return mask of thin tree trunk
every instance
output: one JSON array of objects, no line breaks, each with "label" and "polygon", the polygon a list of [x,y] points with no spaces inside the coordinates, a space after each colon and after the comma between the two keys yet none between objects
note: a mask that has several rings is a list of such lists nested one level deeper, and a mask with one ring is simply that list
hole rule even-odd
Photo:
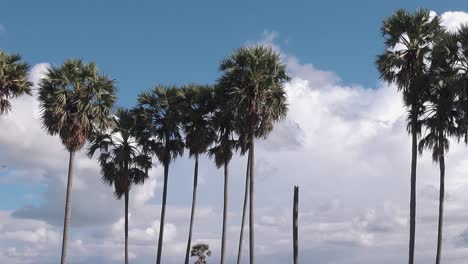
[{"label": "thin tree trunk", "polygon": [[198,178],[198,155],[195,155],[195,164],[194,175],[193,188],[192,201],[191,214],[190,221],[189,232],[186,250],[185,260],[185,264],[189,264],[190,251],[191,247],[191,243],[193,227],[194,217],[195,213],[196,199],[197,190]]},{"label": "thin tree trunk", "polygon": [[249,174],[250,178],[250,197],[249,202],[250,200],[249,213],[249,238],[250,244],[249,242],[250,256],[250,264],[254,264],[254,245],[255,247],[254,239],[254,138],[252,133],[250,143],[251,141],[250,149],[251,153],[250,160],[250,170]]},{"label": "thin tree trunk", "polygon": [[68,235],[68,231],[70,223],[71,213],[71,198],[73,182],[73,168],[75,152],[70,150],[69,155],[69,163],[68,176],[65,207],[64,225],[63,234],[62,249],[61,260],[61,264],[66,264],[67,250]]},{"label": "thin tree trunk", "polygon": [[159,237],[158,241],[157,258],[157,264],[161,264],[161,258],[163,243],[164,228],[165,220],[165,215],[167,196],[167,190],[168,178],[169,166],[169,162],[166,161],[164,165],[164,175],[163,192],[162,203],[160,219]]},{"label": "thin tree trunk", "polygon": [[249,149],[247,161],[246,175],[245,188],[244,197],[243,210],[241,223],[240,234],[238,251],[237,264],[240,264],[241,262],[242,253],[243,239],[244,228],[245,222],[245,218],[247,210],[248,193],[249,187],[249,179],[250,163],[250,159],[251,153]]},{"label": "thin tree trunk", "polygon": [[444,199],[445,185],[444,180],[445,182],[445,166],[444,153],[442,148],[442,151],[439,162],[440,170],[440,179],[439,200],[439,208],[438,229],[437,247],[436,264],[440,264],[441,254],[442,244],[443,222]]},{"label": "thin tree trunk", "polygon": [[298,212],[299,192],[299,187],[295,185],[294,189],[293,204],[293,262],[294,264],[298,264]]},{"label": "thin tree trunk", "polygon": [[125,264],[128,264],[128,213],[129,197],[129,193],[128,189],[126,193],[125,191]]},{"label": "thin tree trunk", "polygon": [[226,240],[227,224],[228,204],[228,162],[225,162],[224,167],[224,194],[223,215],[223,220],[222,237],[221,252],[221,256],[220,263],[223,264],[225,263],[225,254]]},{"label": "thin tree trunk", "polygon": [[409,250],[409,264],[414,264],[414,250],[415,244],[416,212],[416,177],[417,155],[417,140],[416,125],[413,120],[412,129],[412,154],[411,171],[411,175],[410,208],[410,227]]}]

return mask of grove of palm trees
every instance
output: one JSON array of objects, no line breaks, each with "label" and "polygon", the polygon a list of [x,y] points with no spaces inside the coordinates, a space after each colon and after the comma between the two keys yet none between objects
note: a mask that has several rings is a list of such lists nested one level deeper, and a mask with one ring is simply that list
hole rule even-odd
[{"label": "grove of palm trees", "polygon": [[[212,83],[167,84],[155,79],[153,87],[143,87],[132,107],[120,107],[117,99],[120,95],[119,76],[108,76],[96,63],[81,59],[68,59],[59,64],[49,66],[36,87],[28,78],[29,65],[24,57],[0,49],[0,119],[4,119],[16,110],[15,99],[32,95],[39,105],[38,114],[44,134],[59,138],[63,146],[63,153],[68,155],[68,171],[61,171],[66,186],[60,247],[61,251],[50,263],[73,263],[69,257],[79,254],[75,243],[74,218],[72,213],[75,185],[76,156],[83,152],[101,171],[94,176],[110,187],[107,193],[99,194],[125,200],[120,210],[124,222],[122,254],[114,256],[116,263],[132,263],[133,245],[130,225],[139,212],[132,212],[131,202],[138,194],[136,186],[146,186],[151,179],[151,171],[161,169],[162,174],[154,195],[162,200],[156,219],[151,219],[160,227],[148,233],[154,235],[151,252],[157,264],[166,263],[168,220],[171,216],[171,201],[175,201],[177,195],[170,192],[182,186],[190,186],[191,200],[183,201],[191,211],[184,212],[188,225],[181,233],[185,237],[177,256],[179,263],[259,263],[258,255],[268,251],[258,235],[266,232],[260,223],[269,219],[261,217],[256,203],[265,180],[261,175],[265,165],[261,147],[288,117],[288,111],[292,106],[288,96],[288,86],[294,81],[284,56],[276,47],[266,44],[249,44],[234,50],[212,68],[219,74]],[[411,160],[407,160],[407,183],[410,197],[406,197],[408,207],[404,208],[407,220],[404,252],[409,264],[418,263],[418,235],[425,232],[437,234],[437,245],[431,250],[436,264],[444,263],[444,246],[451,241],[444,240],[444,218],[451,216],[443,209],[448,196],[445,186],[451,179],[451,159],[448,153],[453,144],[468,145],[468,24],[461,26],[455,31],[445,28],[441,17],[425,9],[408,10],[398,9],[381,23],[381,42],[385,46],[374,62],[381,81],[396,89],[404,105],[406,131],[412,143],[406,147]],[[418,159],[428,154],[439,169],[437,229],[427,230],[418,227],[418,185],[420,177],[424,177],[418,169]],[[216,200],[222,201],[222,211],[216,212],[216,239],[201,244],[196,232],[199,214],[200,186],[211,184],[202,176],[212,164],[223,184]],[[307,217],[321,218],[320,213],[301,214],[302,207],[315,202],[307,198],[322,187],[319,186],[301,186],[298,229],[300,240],[295,252],[301,258],[302,249],[315,238],[302,235],[309,226],[302,228],[301,221]],[[177,160],[185,156],[190,157],[191,182],[180,182]],[[293,251],[293,220],[286,218],[290,238],[281,244]],[[232,192],[231,179],[242,174],[242,192]],[[234,219],[230,209],[233,205],[232,197],[238,197],[242,208]],[[231,164],[240,160],[242,164],[242,171]],[[313,112],[308,114],[311,122],[315,122]],[[41,155],[48,156],[48,150],[44,149]],[[285,165],[286,159],[283,164],[274,164],[277,168]],[[303,170],[300,174],[315,174]],[[308,263],[315,263],[314,259],[307,259]],[[35,262],[32,256],[28,263]]]}]

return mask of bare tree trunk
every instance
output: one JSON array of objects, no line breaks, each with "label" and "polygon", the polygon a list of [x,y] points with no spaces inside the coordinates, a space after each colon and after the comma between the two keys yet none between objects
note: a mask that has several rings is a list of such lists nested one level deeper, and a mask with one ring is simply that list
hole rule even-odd
[{"label": "bare tree trunk", "polygon": [[128,189],[125,193],[125,264],[128,264],[128,214],[129,196],[129,192]]},{"label": "bare tree trunk", "polygon": [[228,204],[228,162],[225,162],[224,167],[224,194],[223,215],[223,220],[222,237],[221,252],[221,256],[220,263],[223,264],[225,263],[225,256],[226,240],[227,224]]},{"label": "bare tree trunk", "polygon": [[254,245],[255,247],[254,238],[254,138],[252,133],[250,143],[251,141],[250,149],[251,153],[250,160],[250,173],[249,171],[250,179],[250,191],[249,222],[249,238],[250,244],[249,242],[250,256],[250,264],[254,264]]},{"label": "bare tree trunk", "polygon": [[158,241],[157,258],[157,264],[161,264],[161,259],[163,243],[164,228],[165,220],[165,215],[167,196],[167,190],[168,178],[169,166],[169,162],[166,161],[164,165],[164,175],[163,192],[162,203],[160,221],[159,237]]},{"label": "bare tree trunk", "polygon": [[299,191],[299,187],[295,185],[294,189],[293,206],[293,262],[294,264],[298,264],[298,211]]},{"label": "bare tree trunk", "polygon": [[241,223],[240,234],[238,252],[237,260],[237,264],[240,264],[241,262],[242,253],[243,239],[244,228],[245,222],[245,218],[247,210],[248,193],[249,187],[249,179],[250,163],[250,159],[251,153],[249,149],[247,161],[246,176],[245,188],[244,197],[243,210]]},{"label": "bare tree trunk", "polygon": [[414,255],[415,239],[416,217],[416,178],[417,156],[417,137],[416,126],[415,121],[412,120],[413,124],[412,125],[412,154],[411,171],[411,175],[410,208],[410,227],[409,250],[409,264],[414,264]]},{"label": "bare tree trunk", "polygon": [[198,176],[198,155],[195,155],[195,165],[194,174],[193,189],[192,200],[191,215],[190,219],[189,232],[186,250],[185,260],[185,264],[189,264],[189,260],[190,254],[192,235],[194,218],[195,213],[196,199],[197,190]]},{"label": "bare tree trunk", "polygon": [[442,244],[443,226],[444,202],[445,182],[444,184],[445,178],[445,163],[443,150],[442,148],[442,153],[440,157],[439,163],[440,171],[440,179],[439,200],[439,208],[438,229],[437,247],[436,264],[440,264],[441,254]]},{"label": "bare tree trunk", "polygon": [[73,182],[73,169],[75,152],[70,150],[69,155],[69,162],[68,177],[66,194],[65,211],[64,221],[63,238],[62,245],[61,264],[66,264],[67,250],[68,235],[68,231],[70,223],[71,213],[71,198]]}]

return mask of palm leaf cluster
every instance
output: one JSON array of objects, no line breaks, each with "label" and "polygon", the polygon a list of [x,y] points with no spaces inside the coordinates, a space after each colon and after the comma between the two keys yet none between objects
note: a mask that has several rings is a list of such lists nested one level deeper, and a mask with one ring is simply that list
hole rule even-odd
[{"label": "palm leaf cluster", "polygon": [[21,56],[18,54],[14,54],[10,55],[6,53],[0,49],[0,115],[8,113],[12,108],[11,99],[24,95],[31,95],[31,91],[32,83],[28,79],[28,74],[29,66],[27,63],[23,62]]}]

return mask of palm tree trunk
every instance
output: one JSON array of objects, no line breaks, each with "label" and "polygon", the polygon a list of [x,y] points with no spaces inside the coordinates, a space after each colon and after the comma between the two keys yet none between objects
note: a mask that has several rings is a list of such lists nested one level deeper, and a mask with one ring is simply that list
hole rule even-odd
[{"label": "palm tree trunk", "polygon": [[250,160],[251,153],[249,149],[247,161],[246,176],[245,188],[244,197],[243,210],[241,223],[240,234],[238,252],[237,260],[237,264],[241,263],[242,250],[243,242],[243,235],[245,222],[245,218],[247,209],[248,193],[249,187],[249,180]]},{"label": "palm tree trunk", "polygon": [[67,249],[68,235],[68,231],[70,223],[71,211],[71,195],[73,183],[73,168],[75,152],[70,150],[69,155],[69,162],[68,177],[67,186],[66,197],[65,212],[64,221],[63,238],[62,245],[61,264],[66,264]]},{"label": "palm tree trunk", "polygon": [[221,254],[221,258],[220,263],[223,264],[225,263],[225,254],[226,240],[227,224],[228,204],[228,162],[225,162],[224,167],[224,194],[223,215],[223,222],[222,235]]},{"label": "palm tree trunk", "polygon": [[445,182],[445,163],[443,149],[442,150],[442,151],[439,162],[440,170],[440,179],[439,200],[439,208],[438,229],[437,247],[436,264],[440,264],[441,254],[442,244],[443,222],[444,199],[445,185],[444,180]]},{"label": "palm tree trunk", "polygon": [[163,192],[162,203],[160,219],[159,237],[158,241],[157,258],[157,264],[161,264],[161,256],[163,244],[164,225],[165,223],[165,215],[167,196],[167,190],[168,178],[169,166],[169,162],[166,161],[164,165],[164,175]]},{"label": "palm tree trunk", "polygon": [[195,213],[196,199],[197,190],[198,176],[198,155],[195,155],[195,163],[194,176],[193,189],[192,200],[191,215],[190,219],[189,232],[186,250],[185,260],[185,264],[189,264],[190,251],[191,247],[191,243],[193,227],[194,217]]},{"label": "palm tree trunk", "polygon": [[249,213],[249,238],[250,244],[249,242],[250,256],[250,264],[254,264],[254,245],[255,247],[254,240],[254,138],[252,133],[250,141],[251,142],[250,149],[251,153],[250,160],[250,168],[249,174],[250,178],[250,197],[249,202],[250,200]]},{"label": "palm tree trunk", "polygon": [[410,208],[410,227],[409,250],[409,264],[414,264],[414,250],[415,244],[416,212],[416,177],[417,155],[417,138],[416,125],[413,121],[412,128],[412,154],[411,171],[411,175]]},{"label": "palm tree trunk", "polygon": [[129,197],[129,193],[128,189],[126,193],[125,191],[125,264],[128,264],[128,213]]}]

